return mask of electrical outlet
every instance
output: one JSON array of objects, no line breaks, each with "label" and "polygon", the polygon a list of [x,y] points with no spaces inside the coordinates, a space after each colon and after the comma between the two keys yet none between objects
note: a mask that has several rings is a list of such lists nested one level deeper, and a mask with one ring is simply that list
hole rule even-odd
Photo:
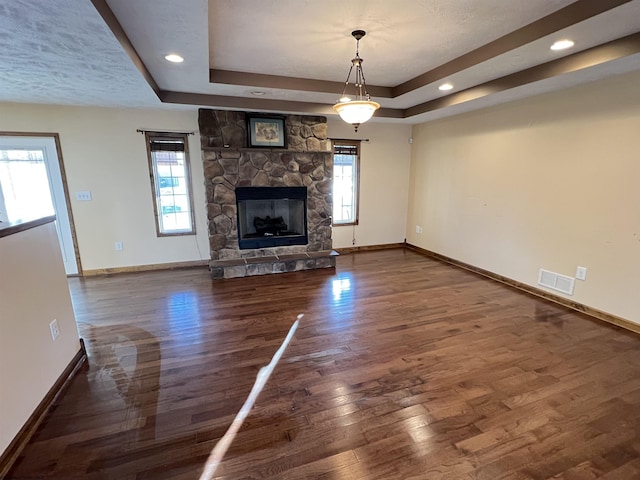
[{"label": "electrical outlet", "polygon": [[52,340],[56,340],[60,333],[59,327],[57,321],[57,319],[54,319],[50,324],[50,331],[52,338]]},{"label": "electrical outlet", "polygon": [[421,234],[423,233],[423,228],[420,226],[416,226],[415,229],[416,233]]},{"label": "electrical outlet", "polygon": [[584,281],[586,280],[587,268],[585,267],[578,266],[576,272],[576,276],[575,274],[576,279],[582,280]]},{"label": "electrical outlet", "polygon": [[118,251],[122,251],[123,249],[123,242],[121,241],[116,241],[115,244],[115,250]]}]

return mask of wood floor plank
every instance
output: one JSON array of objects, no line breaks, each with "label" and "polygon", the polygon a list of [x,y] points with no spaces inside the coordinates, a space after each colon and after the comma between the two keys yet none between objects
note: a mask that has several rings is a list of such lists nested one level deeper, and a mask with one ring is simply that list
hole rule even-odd
[{"label": "wood floor plank", "polygon": [[449,480],[638,479],[640,470],[640,337],[474,274],[403,249],[359,253],[338,257],[336,270],[301,272],[212,282],[206,269],[159,271],[69,279],[70,289],[80,332],[87,345],[89,364],[81,369],[21,454],[7,478],[112,479],[196,479],[210,450],[222,436],[245,399],[259,369],[269,361],[298,313],[306,313],[296,335],[220,466],[219,479],[412,479]]}]

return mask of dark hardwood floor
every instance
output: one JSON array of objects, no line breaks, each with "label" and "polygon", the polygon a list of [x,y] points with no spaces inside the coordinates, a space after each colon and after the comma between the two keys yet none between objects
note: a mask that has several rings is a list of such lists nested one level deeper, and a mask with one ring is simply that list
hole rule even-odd
[{"label": "dark hardwood floor", "polygon": [[336,270],[303,272],[211,282],[206,269],[154,272],[69,280],[80,332],[87,344],[89,360],[29,443],[9,478],[114,479],[196,479],[212,447],[225,431],[245,399],[260,367],[268,362],[299,312],[306,313],[301,326],[218,471],[221,479],[449,479],[454,480],[541,479],[640,479],[640,337],[465,271],[403,249],[341,256]]}]

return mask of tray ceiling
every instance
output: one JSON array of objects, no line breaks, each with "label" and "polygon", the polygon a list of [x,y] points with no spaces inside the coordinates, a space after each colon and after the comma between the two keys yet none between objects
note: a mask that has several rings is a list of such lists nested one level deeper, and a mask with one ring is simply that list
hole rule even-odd
[{"label": "tray ceiling", "polygon": [[[6,48],[0,54],[0,101],[81,105],[191,108],[195,106],[290,113],[334,114],[330,107],[338,98],[356,47],[350,32],[356,28],[368,31],[359,47],[370,92],[383,108],[375,115],[383,120],[413,123],[640,69],[640,0],[542,0],[482,0],[326,0],[319,2],[292,0],[135,0],[58,0],[49,3],[36,0],[14,0],[0,4],[0,35]],[[572,38],[575,48],[553,53],[548,46],[560,38]],[[167,53],[180,53],[186,61],[174,65],[163,59]],[[455,88],[445,94],[436,87],[447,80]]]}]

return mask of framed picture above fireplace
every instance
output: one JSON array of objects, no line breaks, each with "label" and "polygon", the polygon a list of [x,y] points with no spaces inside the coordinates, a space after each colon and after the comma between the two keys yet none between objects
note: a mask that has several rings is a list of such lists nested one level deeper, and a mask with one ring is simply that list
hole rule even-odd
[{"label": "framed picture above fireplace", "polygon": [[247,121],[248,143],[249,147],[260,148],[268,147],[275,148],[286,148],[285,116],[275,116],[255,115],[247,114]]}]

